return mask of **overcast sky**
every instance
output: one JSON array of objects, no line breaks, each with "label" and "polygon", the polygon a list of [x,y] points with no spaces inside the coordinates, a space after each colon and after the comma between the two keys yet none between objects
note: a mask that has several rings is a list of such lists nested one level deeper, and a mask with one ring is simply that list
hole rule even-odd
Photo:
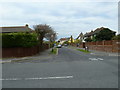
[{"label": "overcast sky", "polygon": [[0,3],[1,18],[0,22],[1,26],[22,26],[26,24],[29,24],[30,27],[33,28],[33,25],[40,24],[49,24],[52,28],[53,26],[54,30],[58,33],[58,38],[65,37],[70,37],[72,34],[75,39],[82,31],[85,35],[85,33],[100,27],[106,27],[118,32],[118,2],[102,2],[104,1],[98,2],[76,2],[78,1],[57,2],[53,1],[51,2],[45,1],[47,2],[34,2],[36,1],[28,2],[17,2],[13,0],[12,2],[8,2],[8,1]]}]

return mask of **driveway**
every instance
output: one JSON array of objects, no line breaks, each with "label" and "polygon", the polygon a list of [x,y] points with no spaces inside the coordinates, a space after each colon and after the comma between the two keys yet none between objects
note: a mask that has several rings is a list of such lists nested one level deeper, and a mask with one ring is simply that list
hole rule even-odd
[{"label": "driveway", "polygon": [[77,50],[65,47],[63,47],[59,49],[58,55],[52,56],[49,58],[44,58],[46,59],[39,58],[34,60],[24,61],[9,63],[4,63],[2,66],[3,74],[2,72],[3,78],[1,79],[3,82],[3,88],[118,88],[118,57],[116,56],[109,56],[93,55],[89,53],[85,53],[78,51]]}]

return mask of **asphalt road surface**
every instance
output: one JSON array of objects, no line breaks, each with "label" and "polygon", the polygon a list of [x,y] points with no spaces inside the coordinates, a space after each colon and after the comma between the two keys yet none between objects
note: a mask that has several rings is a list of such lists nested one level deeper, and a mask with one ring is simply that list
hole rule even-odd
[{"label": "asphalt road surface", "polygon": [[47,59],[41,60],[43,59],[25,61],[12,63],[4,63],[2,66],[2,72],[3,78],[1,79],[0,80],[2,80],[2,84],[3,88],[118,88],[118,57],[116,56],[109,56],[93,55],[81,52],[76,50],[70,49],[66,47],[63,47],[59,49],[59,54],[55,56],[51,57]]}]

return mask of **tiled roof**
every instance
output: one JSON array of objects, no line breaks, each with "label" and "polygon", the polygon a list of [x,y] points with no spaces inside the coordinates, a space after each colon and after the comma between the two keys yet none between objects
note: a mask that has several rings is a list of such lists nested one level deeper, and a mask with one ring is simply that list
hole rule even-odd
[{"label": "tiled roof", "polygon": [[67,40],[67,38],[62,38],[59,40]]},{"label": "tiled roof", "polygon": [[2,32],[5,33],[20,32],[31,32],[33,30],[27,26],[15,26],[13,27],[0,27],[1,30],[2,28]]},{"label": "tiled roof", "polygon": [[83,36],[85,37],[93,35],[95,33],[92,31],[87,33]]},{"label": "tiled roof", "polygon": [[78,39],[84,36],[83,35],[83,34],[82,31],[76,39]]},{"label": "tiled roof", "polygon": [[[96,29],[96,30],[89,32],[84,35],[84,37],[88,37],[98,33],[102,30],[105,30],[105,28],[103,27],[99,28]],[[116,32],[114,31],[110,30],[113,32]]]}]

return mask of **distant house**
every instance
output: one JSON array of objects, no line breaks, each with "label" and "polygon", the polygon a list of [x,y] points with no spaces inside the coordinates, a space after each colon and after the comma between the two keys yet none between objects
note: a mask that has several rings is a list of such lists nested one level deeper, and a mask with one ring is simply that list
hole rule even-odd
[{"label": "distant house", "polygon": [[70,43],[74,43],[75,41],[73,37],[72,38],[72,34],[68,41]]},{"label": "distant house", "polygon": [[67,41],[68,41],[68,38],[62,38],[58,41],[60,41],[60,44],[62,44]]},{"label": "distant house", "polygon": [[81,32],[77,38],[75,39],[77,40],[81,40],[79,41],[83,42],[83,38],[84,36],[82,32]]},{"label": "distant house", "polygon": [[27,23],[25,26],[17,26],[5,27],[0,27],[0,30],[2,30],[2,33],[12,33],[25,32],[32,32],[34,31],[30,28],[29,27]]},{"label": "distant house", "polygon": [[[108,28],[102,27],[101,28],[97,28],[97,29],[93,31],[92,29],[91,32],[86,33],[84,36],[84,40],[89,37],[89,38],[93,39],[92,38],[96,36],[96,34],[97,34],[102,30],[106,30]],[[110,30],[115,34],[117,32]]]}]

